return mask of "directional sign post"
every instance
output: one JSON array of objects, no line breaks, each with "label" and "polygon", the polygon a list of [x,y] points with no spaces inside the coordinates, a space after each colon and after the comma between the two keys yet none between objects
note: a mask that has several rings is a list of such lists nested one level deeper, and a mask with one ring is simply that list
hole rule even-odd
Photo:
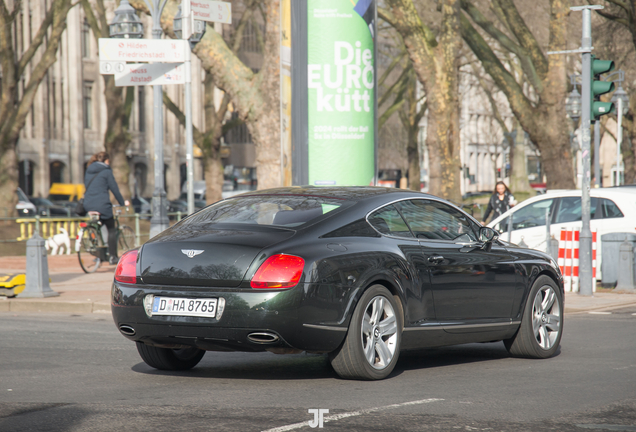
[{"label": "directional sign post", "polygon": [[190,4],[192,13],[194,15],[194,19],[211,22],[217,22],[231,24],[231,3],[226,2],[203,0],[191,0]]},{"label": "directional sign post", "polygon": [[152,62],[175,63],[181,63],[185,61],[185,55],[187,48],[187,44],[180,40],[169,40],[155,39],[151,40],[143,39],[133,39],[99,38],[99,51],[100,61],[121,62]]},{"label": "directional sign post", "polygon": [[[169,84],[185,84],[186,137],[187,157],[187,178],[188,188],[187,197],[189,214],[194,212],[193,174],[193,144],[190,46],[188,40],[192,34],[194,20],[231,24],[231,3],[205,0],[182,0],[182,19],[183,27],[181,40],[99,38],[100,73],[107,75],[115,75],[116,86],[152,85],[161,92],[159,86]],[[155,91],[155,109],[161,99]],[[164,163],[155,157],[155,165]],[[153,29],[153,36],[160,37],[160,29],[156,36]],[[139,62],[153,62],[151,64]],[[137,64],[127,64],[129,62]]]},{"label": "directional sign post", "polygon": [[125,64],[123,71],[115,73],[115,82],[117,87],[135,86],[142,85],[160,85],[181,84],[185,84],[185,72],[183,63],[154,63],[152,64]]}]

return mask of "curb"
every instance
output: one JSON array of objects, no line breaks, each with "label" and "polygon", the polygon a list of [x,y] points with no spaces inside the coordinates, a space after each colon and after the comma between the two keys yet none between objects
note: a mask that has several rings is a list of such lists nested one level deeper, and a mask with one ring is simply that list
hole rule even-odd
[{"label": "curb", "polygon": [[57,313],[78,314],[101,313],[111,313],[110,304],[94,302],[62,302],[32,301],[23,301],[9,300],[7,301],[0,301],[0,312],[36,312]]}]

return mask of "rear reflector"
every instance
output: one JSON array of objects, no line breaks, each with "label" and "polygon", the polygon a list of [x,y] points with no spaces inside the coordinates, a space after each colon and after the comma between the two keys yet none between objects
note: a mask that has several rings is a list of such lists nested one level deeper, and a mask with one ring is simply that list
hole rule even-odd
[{"label": "rear reflector", "polygon": [[292,288],[298,283],[302,275],[305,263],[304,259],[296,256],[282,254],[278,254],[270,257],[261,265],[252,279],[251,284],[251,288],[264,289],[271,289]]},{"label": "rear reflector", "polygon": [[136,265],[138,254],[138,250],[132,250],[125,253],[120,259],[115,272],[115,280],[119,282],[134,284],[136,283]]},{"label": "rear reflector", "polygon": [[85,228],[87,227],[87,223],[85,222],[80,222],[80,224],[79,224],[81,228]]}]

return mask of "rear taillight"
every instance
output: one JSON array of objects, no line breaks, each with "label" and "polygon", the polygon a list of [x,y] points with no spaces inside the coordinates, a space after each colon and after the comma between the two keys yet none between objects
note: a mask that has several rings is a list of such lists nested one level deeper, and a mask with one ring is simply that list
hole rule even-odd
[{"label": "rear taillight", "polygon": [[79,224],[81,228],[85,228],[87,227],[87,223],[85,222],[80,222],[80,224]]},{"label": "rear taillight", "polygon": [[123,254],[120,259],[117,266],[115,273],[115,280],[119,282],[128,283],[132,284],[136,283],[136,263],[138,255],[138,250],[132,250]]},{"label": "rear taillight", "polygon": [[270,257],[260,266],[251,281],[251,287],[259,289],[271,289],[290,288],[296,286],[302,275],[305,263],[304,259],[293,255],[278,254]]}]

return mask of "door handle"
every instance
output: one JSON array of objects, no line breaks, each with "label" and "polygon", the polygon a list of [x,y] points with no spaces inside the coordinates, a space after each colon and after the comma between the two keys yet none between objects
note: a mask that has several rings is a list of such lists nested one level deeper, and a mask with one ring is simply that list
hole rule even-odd
[{"label": "door handle", "polygon": [[430,256],[428,259],[429,262],[432,263],[436,264],[443,261],[444,259],[444,257],[440,255],[435,255],[437,256]]}]

